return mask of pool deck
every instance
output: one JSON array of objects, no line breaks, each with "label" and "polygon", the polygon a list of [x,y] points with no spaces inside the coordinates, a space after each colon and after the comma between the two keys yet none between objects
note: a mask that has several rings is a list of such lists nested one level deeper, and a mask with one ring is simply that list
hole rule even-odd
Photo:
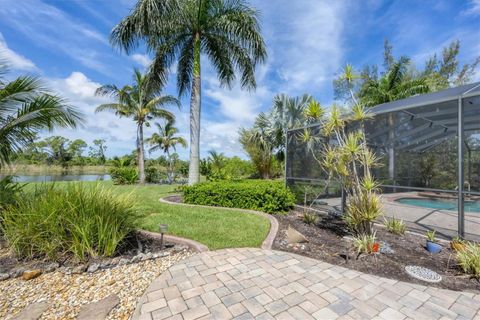
[{"label": "pool deck", "polygon": [[[402,192],[382,195],[382,200],[384,212],[384,217],[393,217],[404,220],[410,230],[417,231],[422,233],[428,230],[436,230],[439,237],[450,238],[457,234],[458,218],[457,212],[445,210],[427,208],[400,203],[394,200],[401,198],[418,198],[418,192]],[[471,240],[480,241],[480,213],[470,212],[465,212],[465,234],[466,238]],[[333,198],[329,199],[323,199],[329,206],[340,209],[341,198]],[[379,221],[383,222],[383,218]]]}]

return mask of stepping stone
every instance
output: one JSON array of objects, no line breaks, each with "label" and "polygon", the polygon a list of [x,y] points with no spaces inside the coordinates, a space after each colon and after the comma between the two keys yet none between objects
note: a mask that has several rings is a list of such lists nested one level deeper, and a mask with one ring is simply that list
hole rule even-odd
[{"label": "stepping stone", "polygon": [[44,312],[45,312],[48,307],[48,306],[47,302],[39,302],[28,305],[23,311],[22,311],[14,316],[11,320],[36,320],[40,318],[43,313]]},{"label": "stepping stone", "polygon": [[309,242],[308,241],[305,236],[290,226],[289,226],[286,232],[287,240],[287,241],[290,244],[301,243]]},{"label": "stepping stone", "polygon": [[77,320],[104,320],[112,309],[120,303],[120,298],[115,294],[113,294],[99,301],[82,306],[78,315]]}]

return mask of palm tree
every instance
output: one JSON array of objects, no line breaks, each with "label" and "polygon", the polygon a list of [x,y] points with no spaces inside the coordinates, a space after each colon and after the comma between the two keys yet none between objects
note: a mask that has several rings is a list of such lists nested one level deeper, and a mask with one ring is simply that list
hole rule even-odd
[{"label": "palm tree", "polygon": [[171,95],[159,95],[161,87],[147,76],[135,69],[133,78],[134,84],[118,88],[114,85],[110,84],[102,86],[96,90],[96,95],[114,98],[117,101],[113,103],[102,104],[96,108],[95,112],[108,111],[112,111],[120,117],[128,117],[133,119],[137,125],[136,143],[138,155],[138,166],[140,183],[145,183],[144,160],[144,139],[143,134],[144,126],[150,126],[150,121],[155,118],[163,118],[173,120],[175,116],[170,112],[162,107],[170,105],[176,105],[180,108],[180,101]]},{"label": "palm tree", "polygon": [[175,122],[172,118],[166,121],[165,126],[158,123],[155,123],[158,129],[158,133],[154,133],[151,137],[147,139],[147,143],[152,146],[149,150],[149,152],[153,152],[158,150],[162,150],[165,154],[166,153],[169,165],[168,166],[168,178],[170,185],[173,181],[173,166],[174,162],[172,157],[170,153],[170,149],[176,150],[176,146],[180,145],[185,148],[187,144],[186,140],[180,136],[176,136],[178,129],[174,126]]},{"label": "palm tree", "polygon": [[49,92],[43,85],[40,79],[36,77],[26,76],[20,76],[10,81],[4,79],[7,67],[5,62],[0,61],[0,167],[9,164],[13,155],[14,155],[33,142],[38,132],[45,129],[51,130],[57,127],[70,127],[75,128],[79,123],[83,122],[83,115],[75,108],[67,104],[65,100],[60,97]]},{"label": "palm tree", "polygon": [[190,111],[190,148],[189,185],[199,182],[201,91],[201,55],[205,54],[213,65],[222,86],[230,87],[236,78],[235,71],[240,72],[240,83],[242,88],[254,89],[256,85],[254,72],[258,63],[266,59],[266,47],[260,33],[260,26],[258,20],[258,12],[247,4],[246,0],[166,0],[162,1],[152,0],[139,0],[129,16],[123,19],[113,30],[111,36],[112,44],[123,49],[129,54],[141,41],[146,40],[147,49],[156,55],[149,70],[156,81],[162,84],[166,83],[168,70],[177,61],[177,87],[180,96],[190,91],[191,96]]},{"label": "palm tree", "polygon": [[[369,79],[363,84],[359,94],[361,103],[368,107],[372,107],[376,105],[405,98],[418,94],[425,93],[430,91],[426,77],[413,77],[408,74],[408,67],[410,63],[409,59],[405,57],[401,57],[398,61],[391,63],[390,67],[384,75],[378,79]],[[389,146],[388,150],[389,156],[389,163],[388,167],[389,173],[389,179],[394,180],[395,176],[395,150],[393,146],[394,140],[394,129],[395,123],[393,115],[391,113],[388,118],[389,134]]]}]

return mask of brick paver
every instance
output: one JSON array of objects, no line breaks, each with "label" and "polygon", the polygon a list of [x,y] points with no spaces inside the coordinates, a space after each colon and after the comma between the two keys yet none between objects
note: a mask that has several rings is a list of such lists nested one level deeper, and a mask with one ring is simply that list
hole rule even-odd
[{"label": "brick paver", "polygon": [[254,319],[363,319],[367,318],[386,319],[465,319],[480,318],[480,294],[453,291],[406,283],[362,273],[290,253],[278,251],[247,248],[249,249],[229,249],[200,253],[176,264],[154,281],[140,300],[134,315],[133,319]]}]

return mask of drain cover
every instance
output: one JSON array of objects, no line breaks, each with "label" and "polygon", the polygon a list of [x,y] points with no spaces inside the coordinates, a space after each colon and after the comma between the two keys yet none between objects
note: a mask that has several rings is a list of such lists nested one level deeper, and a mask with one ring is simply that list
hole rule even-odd
[{"label": "drain cover", "polygon": [[443,279],[442,278],[439,274],[432,270],[419,266],[405,266],[405,271],[411,276],[417,279],[428,282],[435,283],[439,282]]}]

